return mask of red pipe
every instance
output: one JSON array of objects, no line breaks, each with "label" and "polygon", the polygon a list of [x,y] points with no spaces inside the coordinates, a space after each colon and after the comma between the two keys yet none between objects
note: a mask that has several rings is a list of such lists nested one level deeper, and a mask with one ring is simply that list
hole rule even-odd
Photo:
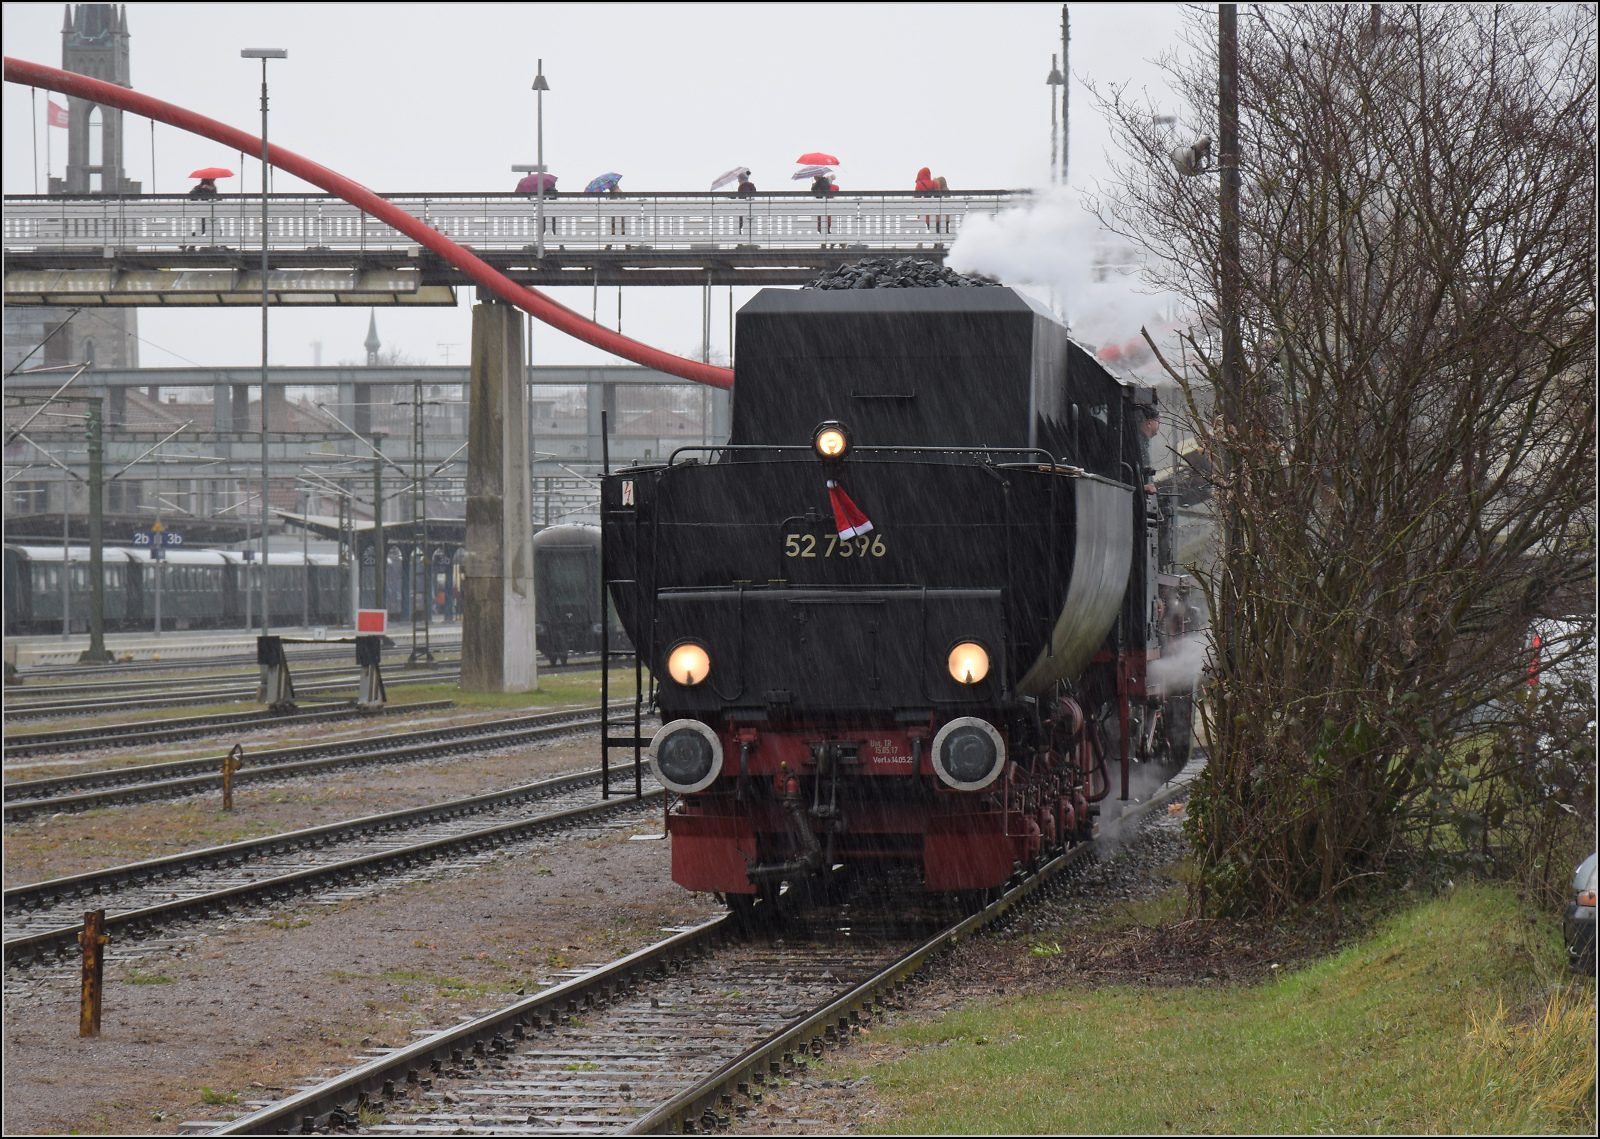
[{"label": "red pipe", "polygon": [[[562,332],[630,361],[678,377],[724,389],[733,387],[734,371],[667,353],[606,329],[537,291],[516,283],[466,249],[359,184],[319,164],[276,145],[268,145],[268,162],[346,201],[410,237],[485,288]],[[108,82],[5,56],[3,77],[8,81],[54,91],[133,113],[212,139],[238,152],[260,155],[261,139],[189,110]]]}]

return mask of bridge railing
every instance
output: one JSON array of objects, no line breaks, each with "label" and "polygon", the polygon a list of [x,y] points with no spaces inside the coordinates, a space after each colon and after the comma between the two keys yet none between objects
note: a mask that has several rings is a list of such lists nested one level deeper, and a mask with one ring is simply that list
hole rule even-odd
[{"label": "bridge railing", "polygon": [[[837,193],[824,200],[805,193],[764,193],[745,198],[724,194],[561,195],[544,199],[546,250],[752,251],[807,248],[836,244],[873,250],[896,250],[951,242],[972,215],[992,216],[1027,199],[1023,191],[952,192],[936,198],[919,198],[907,193]],[[209,200],[180,197],[81,197],[7,196],[2,223],[7,252],[96,247],[113,251],[196,251],[208,248],[260,249],[262,221],[259,196],[223,195]],[[330,195],[269,195],[268,246],[286,252],[405,252],[417,248],[410,238]],[[533,247],[538,237],[537,206],[532,196],[515,194],[393,195],[388,198],[452,239],[482,252],[522,251]]]}]

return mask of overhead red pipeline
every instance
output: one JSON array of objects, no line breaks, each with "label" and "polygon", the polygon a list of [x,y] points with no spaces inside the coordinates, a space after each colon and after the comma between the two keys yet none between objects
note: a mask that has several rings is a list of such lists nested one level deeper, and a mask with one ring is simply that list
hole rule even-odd
[{"label": "overhead red pipeline", "polygon": [[[668,353],[610,331],[537,291],[516,283],[474,254],[356,182],[280,146],[268,144],[269,163],[339,197],[411,238],[488,290],[562,332],[635,363],[686,379],[725,389],[733,387],[733,371]],[[108,82],[5,56],[4,80],[50,90],[127,111],[212,139],[242,153],[260,155],[261,139],[189,110]]]}]

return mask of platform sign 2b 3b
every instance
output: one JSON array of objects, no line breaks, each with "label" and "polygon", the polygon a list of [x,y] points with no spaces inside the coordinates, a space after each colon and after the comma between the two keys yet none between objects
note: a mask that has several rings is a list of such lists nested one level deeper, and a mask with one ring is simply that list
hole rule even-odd
[{"label": "platform sign 2b 3b", "polygon": [[154,530],[150,531],[136,531],[133,536],[133,548],[150,551],[153,558],[161,558],[163,549],[181,548],[183,544],[183,532],[165,530]]}]

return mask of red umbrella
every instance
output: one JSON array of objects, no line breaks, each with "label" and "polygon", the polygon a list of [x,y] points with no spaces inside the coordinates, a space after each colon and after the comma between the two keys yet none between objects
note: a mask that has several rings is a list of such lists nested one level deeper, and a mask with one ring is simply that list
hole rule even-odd
[{"label": "red umbrella", "polygon": [[218,167],[210,167],[197,170],[189,174],[189,178],[206,179],[228,178],[234,176],[232,171]]},{"label": "red umbrella", "polygon": [[816,165],[835,166],[839,165],[839,160],[834,156],[821,152],[809,152],[802,155],[796,160],[798,164],[809,165]]}]

